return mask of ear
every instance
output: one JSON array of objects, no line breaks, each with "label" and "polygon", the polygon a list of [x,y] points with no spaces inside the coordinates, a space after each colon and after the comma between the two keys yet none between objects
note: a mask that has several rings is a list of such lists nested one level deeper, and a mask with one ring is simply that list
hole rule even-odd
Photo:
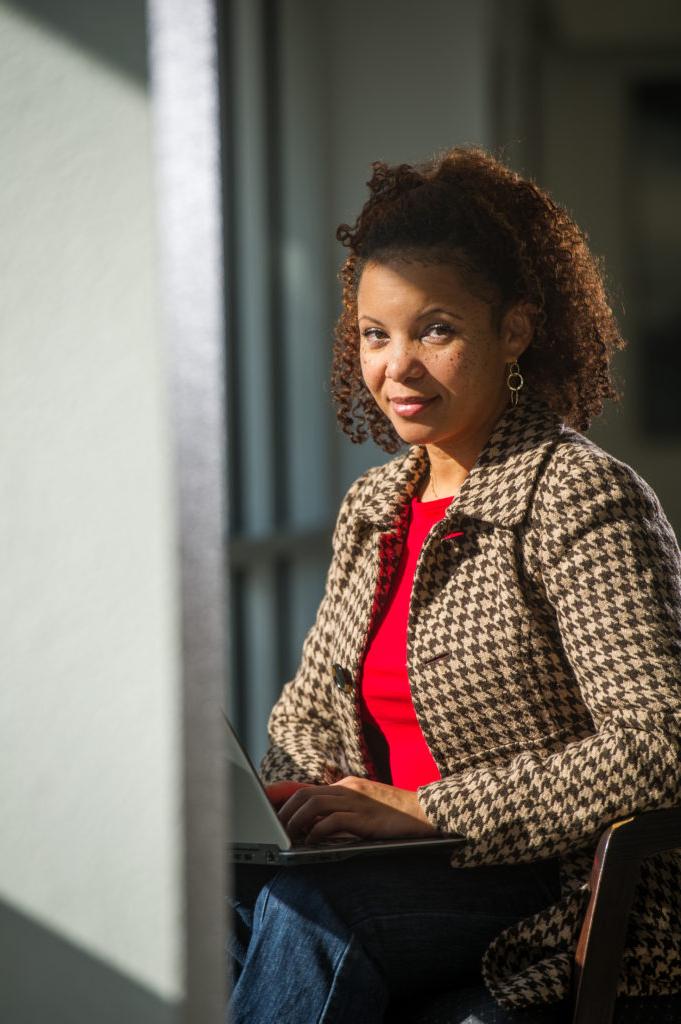
[{"label": "ear", "polygon": [[516,361],[529,346],[533,338],[538,307],[530,302],[519,302],[508,308],[503,315],[500,328],[500,338],[507,362]]}]

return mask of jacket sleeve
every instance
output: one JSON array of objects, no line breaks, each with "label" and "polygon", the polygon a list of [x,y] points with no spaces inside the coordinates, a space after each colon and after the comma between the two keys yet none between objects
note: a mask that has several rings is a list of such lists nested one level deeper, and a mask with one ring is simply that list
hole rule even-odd
[{"label": "jacket sleeve", "polygon": [[653,491],[627,466],[587,446],[568,457],[559,455],[538,488],[534,512],[540,532],[540,565],[546,595],[555,612],[563,646],[594,724],[594,733],[547,757],[525,752],[503,766],[472,769],[421,788],[418,797],[429,819],[445,831],[459,832],[471,839],[479,862],[520,861],[555,855],[590,842],[608,821],[647,809],[672,805],[681,799],[680,759],[681,715],[681,564],[676,540]]},{"label": "jacket sleeve", "polygon": [[304,642],[300,664],[294,679],[285,684],[271,713],[268,725],[269,747],[260,765],[260,775],[265,783],[282,780],[329,784],[345,775],[343,744],[333,700],[333,642],[336,610],[344,576],[343,563],[347,559],[346,544],[356,498],[361,491],[366,474],[353,484],[342,503],[334,530],[332,559],[327,575],[324,594],[313,625]]}]

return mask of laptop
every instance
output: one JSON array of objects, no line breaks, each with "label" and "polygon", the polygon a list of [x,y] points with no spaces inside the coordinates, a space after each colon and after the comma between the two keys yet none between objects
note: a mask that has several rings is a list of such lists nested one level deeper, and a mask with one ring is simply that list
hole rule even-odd
[{"label": "laptop", "polygon": [[231,779],[231,829],[234,839],[227,849],[232,860],[241,863],[287,866],[345,859],[353,856],[446,848],[462,844],[465,838],[454,834],[369,840],[346,838],[331,839],[319,844],[294,845],[280,822],[257,773],[228,719],[224,715],[226,724],[226,753]]}]

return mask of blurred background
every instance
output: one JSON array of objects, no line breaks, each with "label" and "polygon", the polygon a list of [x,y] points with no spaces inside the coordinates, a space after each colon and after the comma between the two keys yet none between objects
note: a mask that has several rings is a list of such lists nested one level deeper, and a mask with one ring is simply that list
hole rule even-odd
[{"label": "blurred background", "polygon": [[547,188],[569,209],[607,265],[609,284],[629,345],[616,364],[625,399],[596,422],[590,435],[651,482],[678,534],[681,530],[681,297],[681,6],[674,0],[343,0],[117,0],[16,0],[0,3],[0,260],[0,354],[2,691],[0,889],[0,1018],[10,1024],[81,1022],[218,1020],[224,974],[221,843],[226,839],[225,786],[217,752],[219,707],[227,707],[256,760],[264,750],[268,709],[295,666],[322,591],[336,509],[350,481],[386,456],[371,445],[353,447],[336,427],[327,384],[332,327],[339,307],[337,224],[354,219],[365,197],[372,160],[417,161],[454,144],[481,143]]}]

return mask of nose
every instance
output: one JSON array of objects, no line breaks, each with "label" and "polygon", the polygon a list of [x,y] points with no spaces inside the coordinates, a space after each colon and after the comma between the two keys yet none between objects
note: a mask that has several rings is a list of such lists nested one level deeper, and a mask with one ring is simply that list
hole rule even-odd
[{"label": "nose", "polygon": [[387,377],[396,381],[402,381],[406,379],[423,376],[423,367],[420,361],[419,353],[417,345],[409,339],[392,338],[388,348],[386,368],[385,372]]}]

